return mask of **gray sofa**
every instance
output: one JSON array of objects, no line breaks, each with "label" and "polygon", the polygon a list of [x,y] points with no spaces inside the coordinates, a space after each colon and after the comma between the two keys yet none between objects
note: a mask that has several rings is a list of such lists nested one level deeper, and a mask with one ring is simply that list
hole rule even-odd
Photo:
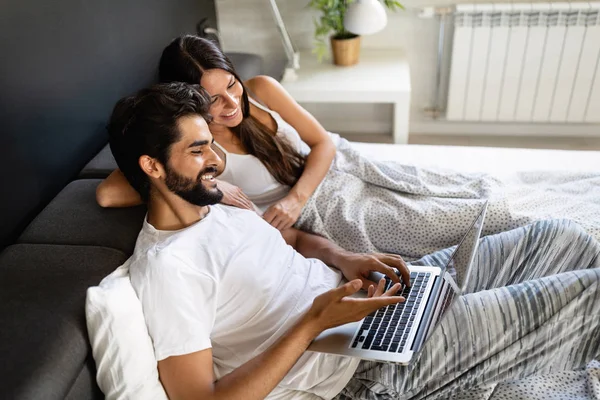
[{"label": "gray sofa", "polygon": [[103,398],[95,382],[95,366],[90,352],[84,314],[85,291],[125,261],[132,251],[145,212],[144,207],[108,210],[100,208],[95,202],[95,189],[100,179],[77,179],[67,185],[27,227],[14,244],[8,246],[0,254],[0,317],[3,327],[0,331],[0,373],[6,399],[74,399]]},{"label": "gray sofa", "polygon": [[[122,209],[103,209],[95,203],[95,186],[117,166],[108,149],[105,125],[115,103],[119,98],[156,81],[156,69],[162,48],[173,38],[183,33],[194,33],[198,20],[205,18],[216,27],[215,9],[213,0],[109,0],[101,2],[22,0],[6,0],[0,14],[0,72],[0,180],[3,191],[0,201],[0,379],[3,399],[99,399],[104,397],[95,382],[95,366],[92,358],[86,329],[84,307],[86,288],[97,284],[131,255],[145,212],[144,206]],[[261,73],[261,58],[253,55],[235,54],[232,59],[245,77]]]}]

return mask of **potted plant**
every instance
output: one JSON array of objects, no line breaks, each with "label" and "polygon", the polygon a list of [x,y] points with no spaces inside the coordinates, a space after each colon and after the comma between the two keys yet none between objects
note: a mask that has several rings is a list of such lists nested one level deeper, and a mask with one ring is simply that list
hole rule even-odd
[{"label": "potted plant", "polygon": [[[321,11],[322,15],[315,20],[315,53],[321,62],[327,53],[327,39],[330,38],[330,40],[335,65],[353,65],[357,63],[360,49],[360,36],[350,32],[344,27],[344,20],[349,7],[354,1],[365,1],[365,0],[311,0],[308,7]],[[381,0],[382,5],[394,11],[398,9],[404,9],[403,5],[396,0]],[[366,0],[367,2],[378,1],[380,0]]]}]

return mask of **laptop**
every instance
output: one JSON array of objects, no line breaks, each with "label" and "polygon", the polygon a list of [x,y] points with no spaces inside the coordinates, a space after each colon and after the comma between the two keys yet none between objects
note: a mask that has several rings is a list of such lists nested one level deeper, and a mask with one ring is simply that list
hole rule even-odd
[{"label": "laptop", "polygon": [[[445,266],[409,266],[411,286],[405,288],[397,294],[406,298],[404,302],[384,307],[371,314],[359,322],[351,323],[323,331],[309,346],[308,351],[328,353],[349,356],[369,360],[402,364],[408,364],[440,321],[457,296],[467,292],[466,286],[472,272],[472,266],[482,229],[488,204],[486,202],[454,251]],[[383,276],[386,280],[386,291],[392,284],[391,280],[380,273],[372,272],[371,280],[378,282]],[[366,297],[366,293],[360,292],[356,297]]]}]

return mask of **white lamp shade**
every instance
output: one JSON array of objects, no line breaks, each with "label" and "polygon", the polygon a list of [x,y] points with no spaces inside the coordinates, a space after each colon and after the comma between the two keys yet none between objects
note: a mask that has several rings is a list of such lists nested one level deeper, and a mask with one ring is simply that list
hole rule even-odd
[{"label": "white lamp shade", "polygon": [[379,0],[356,0],[350,4],[346,12],[344,22],[344,26],[346,30],[352,33],[360,35],[367,35],[376,33],[382,30],[387,25],[387,17],[385,9]]}]

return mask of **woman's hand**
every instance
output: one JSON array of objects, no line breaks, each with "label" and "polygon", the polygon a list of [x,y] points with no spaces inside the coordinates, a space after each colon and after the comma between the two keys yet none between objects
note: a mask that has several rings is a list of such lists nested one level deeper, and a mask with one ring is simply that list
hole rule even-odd
[{"label": "woman's hand", "polygon": [[217,180],[217,186],[223,193],[223,198],[221,201],[221,203],[253,211],[257,210],[255,206],[246,195],[240,188],[236,186],[221,180]]},{"label": "woman's hand", "polygon": [[295,196],[290,194],[267,209],[263,216],[266,221],[277,229],[282,231],[293,226],[298,219],[304,206],[304,202],[300,201],[300,199]]}]

